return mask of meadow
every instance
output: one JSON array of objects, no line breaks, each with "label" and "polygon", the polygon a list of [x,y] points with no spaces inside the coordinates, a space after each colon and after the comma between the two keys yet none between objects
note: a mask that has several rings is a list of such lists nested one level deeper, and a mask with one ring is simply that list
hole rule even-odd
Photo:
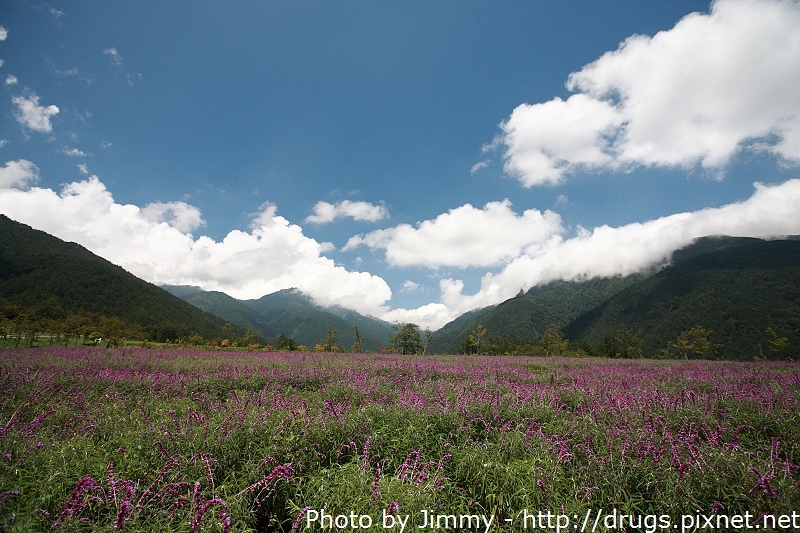
[{"label": "meadow", "polygon": [[800,364],[792,362],[659,361],[518,357],[357,355],[341,354],[42,347],[0,350],[0,531],[298,531],[327,529],[517,531],[528,529],[584,531],[687,531],[686,513],[698,519],[717,516],[779,517],[785,525],[800,511]]}]

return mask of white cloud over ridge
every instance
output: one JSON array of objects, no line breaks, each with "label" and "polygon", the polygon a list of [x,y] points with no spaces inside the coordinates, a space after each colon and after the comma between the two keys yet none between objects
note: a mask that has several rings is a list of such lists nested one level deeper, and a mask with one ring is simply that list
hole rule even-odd
[{"label": "white cloud over ridge", "polygon": [[800,90],[800,3],[793,0],[716,0],[708,14],[693,13],[683,18],[671,29],[652,36],[633,35],[616,49],[569,76],[566,88],[576,93],[566,100],[558,98],[543,103],[519,105],[501,126],[500,144],[504,145],[505,170],[527,187],[559,183],[575,170],[615,169],[648,166],[723,168],[740,149],[752,143],[788,162],[800,163],[800,114],[796,100]]},{"label": "white cloud over ridge", "polygon": [[[305,236],[301,227],[278,215],[275,204],[262,204],[247,231],[232,230],[220,241],[190,234],[205,225],[199,209],[183,202],[155,202],[143,207],[118,204],[97,176],[65,185],[60,192],[33,186],[39,178],[38,168],[28,160],[17,160],[0,167],[0,213],[68,241],[73,241],[142,278],[155,283],[187,284],[224,292],[241,299],[255,298],[284,288],[297,287],[323,305],[338,305],[391,321],[412,322],[434,330],[467,311],[503,302],[521,290],[560,279],[570,280],[628,274],[667,263],[673,252],[701,236],[718,235],[765,237],[800,234],[800,178],[775,185],[756,183],[753,195],[744,201],[615,227],[580,228],[575,236],[567,237],[559,214],[528,209],[521,214],[514,212],[509,201],[490,202],[480,209],[467,204],[416,226],[403,225],[358,237],[365,245],[385,251],[391,265],[436,268],[442,266],[498,268],[482,277],[479,289],[473,294],[464,294],[465,282],[448,276],[439,282],[440,300],[414,309],[389,309],[386,305],[393,293],[380,276],[345,269],[322,255],[330,246]],[[420,289],[416,283],[405,281],[400,292]]]},{"label": "white cloud over ridge", "polygon": [[254,218],[249,231],[232,230],[220,242],[205,236],[195,238],[189,233],[204,224],[200,210],[183,202],[153,203],[143,207],[117,204],[104,184],[95,176],[65,185],[60,193],[44,188],[20,189],[36,176],[35,166],[23,160],[9,162],[0,172],[0,211],[13,219],[68,241],[77,242],[98,255],[153,283],[186,284],[200,286],[207,290],[219,290],[241,299],[257,298],[284,288],[297,287],[323,305],[341,305],[376,317],[388,310],[384,305],[391,297],[391,290],[382,278],[363,272],[348,271],[322,255],[327,247],[304,235],[302,229],[277,214],[275,205],[265,204]]},{"label": "white cloud over ridge", "polygon": [[336,219],[346,217],[352,218],[357,221],[363,221],[374,222],[388,218],[388,211],[384,206],[376,205],[367,202],[344,200],[333,204],[322,201],[317,202],[313,209],[313,214],[308,216],[305,220],[305,222],[316,224],[324,224],[332,222]]},{"label": "white cloud over ridge", "polygon": [[483,267],[500,264],[518,256],[521,250],[528,246],[544,241],[551,235],[562,231],[561,216],[551,211],[527,210],[519,216],[513,211],[509,199],[499,202],[489,202],[479,209],[467,204],[451,210],[432,219],[418,223],[416,227],[405,224],[352,237],[343,249],[349,250],[363,244],[372,249],[385,249],[387,263],[393,266],[422,266],[434,268],[444,266],[464,268],[478,266]]},{"label": "white cloud over ridge", "polygon": [[496,274],[488,273],[483,276],[479,290],[473,294],[464,294],[464,282],[448,277],[440,281],[440,303],[427,305],[417,309],[395,309],[388,314],[393,320],[423,323],[438,328],[465,312],[500,303],[523,290],[557,280],[573,280],[629,274],[666,264],[674,251],[689,245],[697,238],[714,235],[724,235],[768,238],[800,234],[800,178],[777,185],[754,184],[755,192],[749,199],[720,207],[676,214],[644,222],[633,223],[618,227],[600,226],[590,230],[580,229],[575,237],[565,238],[555,231],[545,240],[529,247],[517,257],[510,261]]}]

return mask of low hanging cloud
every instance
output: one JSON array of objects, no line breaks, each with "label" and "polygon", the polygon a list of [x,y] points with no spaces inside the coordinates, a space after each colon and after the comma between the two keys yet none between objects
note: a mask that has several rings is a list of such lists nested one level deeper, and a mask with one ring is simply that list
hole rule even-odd
[{"label": "low hanging cloud", "polygon": [[305,220],[305,222],[316,224],[324,224],[332,222],[337,219],[348,217],[358,221],[376,222],[384,219],[388,217],[388,210],[383,206],[361,201],[354,201],[344,200],[333,204],[322,201],[317,202],[313,209],[313,214],[308,216]]},{"label": "low hanging cloud", "polygon": [[297,287],[322,305],[341,305],[369,315],[379,316],[388,310],[384,305],[391,297],[391,290],[382,278],[363,272],[349,271],[323,256],[326,246],[304,235],[302,229],[278,215],[275,205],[265,203],[254,217],[248,231],[232,230],[220,242],[206,236],[193,237],[190,233],[205,224],[197,207],[181,202],[153,203],[143,207],[118,204],[97,176],[65,185],[60,192],[45,188],[25,188],[38,174],[33,165],[21,160],[7,163],[0,171],[0,213],[65,240],[76,242],[143,279],[156,283],[197,285],[207,290],[220,290],[240,299],[252,299],[286,288]]},{"label": "low hanging cloud", "polygon": [[554,233],[559,233],[563,230],[560,215],[551,211],[527,210],[520,215],[513,211],[509,199],[499,202],[490,202],[480,209],[467,204],[415,225],[401,224],[392,228],[379,230],[350,238],[342,250],[350,250],[362,245],[375,249],[385,250],[387,262],[392,266],[459,267],[468,267],[497,265],[514,258],[526,247],[545,240]]},{"label": "low hanging cloud", "polygon": [[629,169],[638,166],[691,167],[698,164],[705,168],[721,170],[745,146],[766,151],[791,164],[800,163],[800,113],[796,102],[800,89],[800,3],[792,0],[716,0],[708,14],[694,13],[685,17],[671,29],[652,36],[635,35],[625,40],[616,51],[611,51],[569,76],[566,88],[575,93],[567,99],[519,105],[502,125],[497,144],[504,146],[505,170],[527,187],[561,183],[572,171]]},{"label": "low hanging cloud", "polygon": [[51,118],[59,113],[59,109],[56,105],[43,106],[39,104],[39,98],[34,92],[26,96],[16,96],[12,98],[12,102],[17,108],[15,115],[16,121],[26,128],[37,132],[48,133],[52,131]]},{"label": "low hanging cloud", "polygon": [[530,246],[516,258],[510,261],[496,274],[488,273],[482,277],[480,288],[475,294],[464,294],[464,281],[448,277],[440,281],[440,303],[427,305],[418,309],[395,309],[390,313],[394,320],[422,322],[437,328],[467,311],[497,304],[524,290],[556,280],[573,280],[626,275],[667,264],[673,252],[690,244],[696,239],[704,236],[723,235],[766,238],[800,234],[800,218],[797,207],[800,203],[800,179],[793,179],[778,185],[754,184],[755,192],[749,199],[720,207],[676,214],[644,222],[615,227],[604,225],[590,230],[581,228],[576,236],[569,238],[554,234],[544,241]]}]

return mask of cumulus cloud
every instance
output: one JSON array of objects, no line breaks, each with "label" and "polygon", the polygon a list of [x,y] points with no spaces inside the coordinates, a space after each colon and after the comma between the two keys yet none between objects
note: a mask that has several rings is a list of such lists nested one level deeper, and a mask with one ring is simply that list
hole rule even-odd
[{"label": "cumulus cloud", "polygon": [[392,266],[463,267],[496,265],[518,256],[525,247],[545,240],[551,235],[562,231],[561,216],[551,211],[527,210],[520,215],[513,211],[509,199],[499,202],[488,202],[481,210],[469,204],[453,209],[430,220],[423,221],[415,227],[408,224],[402,224],[392,228],[379,230],[350,238],[343,250],[349,250],[364,244],[372,249],[385,249],[387,262]]},{"label": "cumulus cloud", "polygon": [[4,41],[7,39],[8,35],[8,31],[5,27],[1,26],[0,27],[0,41]]},{"label": "cumulus cloud", "polygon": [[39,178],[39,170],[37,166],[30,161],[23,159],[7,162],[4,167],[0,168],[0,189],[11,188],[27,188],[28,186],[37,182]]},{"label": "cumulus cloud", "polygon": [[150,203],[141,209],[142,213],[147,220],[157,224],[164,223],[184,233],[190,233],[200,227],[205,226],[205,222],[202,217],[200,210],[196,207],[179,201],[165,203],[159,202]]},{"label": "cumulus cloud", "polygon": [[313,209],[313,214],[308,216],[304,221],[315,224],[322,224],[329,223],[338,218],[349,217],[355,220],[373,222],[388,218],[388,211],[384,206],[376,205],[367,202],[343,200],[334,204],[322,201],[317,202]]},{"label": "cumulus cloud", "polygon": [[17,77],[13,75],[8,75],[10,76],[7,76],[4,82],[6,86],[11,86],[15,85],[19,82],[18,81]]},{"label": "cumulus cloud", "polygon": [[708,14],[694,13],[685,17],[671,29],[652,36],[633,35],[615,49],[569,76],[566,88],[575,93],[566,100],[558,98],[542,103],[519,105],[501,125],[502,134],[496,142],[504,146],[505,170],[527,187],[558,183],[575,170],[615,169],[642,166],[690,167],[699,164],[705,168],[722,169],[743,147],[753,143],[792,164],[800,161],[800,119],[795,98],[800,91],[800,3],[790,0],[717,0]]},{"label": "cumulus cloud", "polygon": [[43,106],[39,105],[39,98],[35,93],[28,96],[17,96],[12,98],[12,102],[17,108],[15,115],[17,122],[30,130],[47,133],[52,131],[51,117],[59,113],[59,109],[56,105]]},{"label": "cumulus cloud", "polygon": [[45,188],[19,189],[32,181],[35,167],[18,160],[8,163],[0,172],[0,178],[5,188],[0,191],[0,211],[11,218],[66,240],[76,242],[143,279],[156,283],[197,285],[209,290],[219,290],[241,299],[255,298],[286,288],[295,287],[305,292],[322,305],[339,305],[375,316],[386,312],[385,302],[391,298],[391,291],[384,280],[368,273],[349,271],[320,254],[328,247],[304,235],[302,229],[278,215],[275,205],[264,203],[254,217],[248,231],[232,230],[220,242],[207,236],[194,237],[189,233],[203,224],[199,210],[182,202],[153,203],[143,207],[118,204],[102,182],[95,176],[65,185],[60,192]]},{"label": "cumulus cloud", "polygon": [[564,174],[578,167],[593,169],[606,166],[614,166],[614,159],[604,148],[615,129],[621,125],[622,120],[616,108],[609,103],[577,93],[565,101],[558,98],[542,104],[522,105],[516,108],[508,120],[501,125],[504,134],[503,141],[507,145],[505,170],[518,178],[526,186],[560,183]]},{"label": "cumulus cloud", "polygon": [[575,237],[566,239],[561,235],[553,235],[546,240],[528,247],[523,254],[509,262],[496,274],[488,273],[482,278],[480,288],[474,295],[464,295],[464,282],[451,278],[440,281],[441,301],[450,316],[455,317],[467,311],[499,303],[515,295],[521,289],[526,289],[556,280],[571,280],[629,274],[664,264],[668,261],[674,251],[688,245],[697,238],[712,235],[723,235],[757,237],[771,237],[800,234],[800,218],[797,207],[800,203],[800,178],[770,186],[756,182],[754,194],[745,201],[719,207],[675,214],[649,221],[616,227],[604,225],[591,230],[581,229]]}]

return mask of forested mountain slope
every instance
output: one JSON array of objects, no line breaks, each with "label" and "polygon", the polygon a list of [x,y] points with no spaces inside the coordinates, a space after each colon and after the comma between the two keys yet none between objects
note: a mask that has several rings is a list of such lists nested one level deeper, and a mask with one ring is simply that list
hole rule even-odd
[{"label": "forested mountain slope", "polygon": [[9,320],[23,313],[27,320],[48,320],[55,324],[81,312],[119,320],[120,327],[150,340],[174,340],[196,333],[208,339],[222,335],[224,321],[190,305],[162,289],[139,278],[74,243],[69,243],[0,215],[0,296],[4,301],[5,318]]}]

